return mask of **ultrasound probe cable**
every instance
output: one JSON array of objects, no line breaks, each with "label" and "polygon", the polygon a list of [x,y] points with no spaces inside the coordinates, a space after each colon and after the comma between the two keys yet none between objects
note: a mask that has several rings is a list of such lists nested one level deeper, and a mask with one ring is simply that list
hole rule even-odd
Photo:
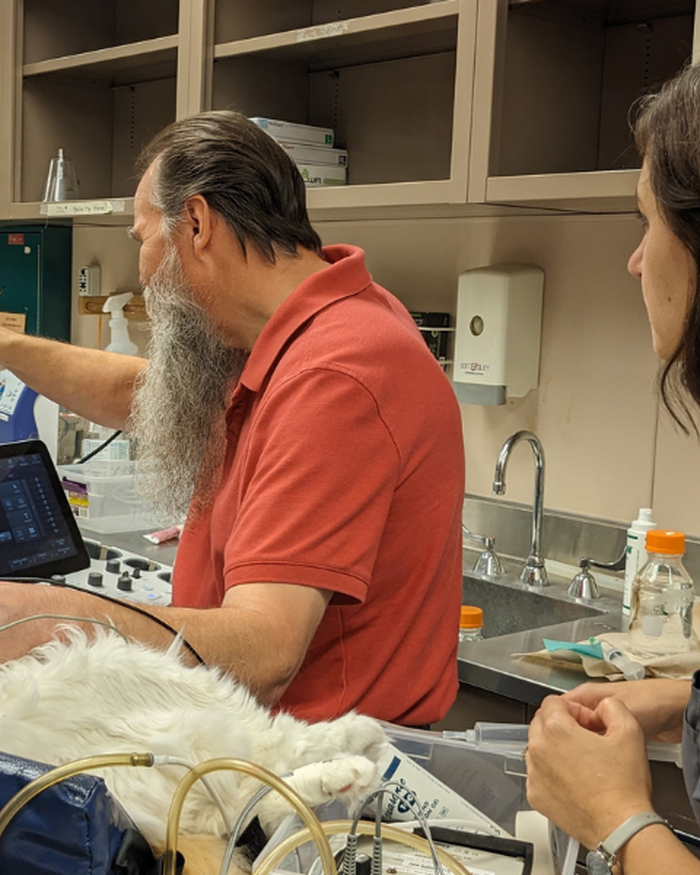
[{"label": "ultrasound probe cable", "polygon": [[89,623],[96,625],[102,626],[119,635],[126,643],[131,643],[123,632],[110,622],[89,617],[76,616],[48,613],[42,613],[29,616],[15,620],[0,626],[0,633],[8,630],[14,627],[31,621],[43,619],[65,620],[65,621]]},{"label": "ultrasound probe cable", "polygon": [[[101,599],[126,608],[148,618],[158,625],[170,632],[174,637],[178,638],[199,664],[206,665],[205,661],[199,654],[194,647],[185,637],[182,630],[177,630],[159,617],[133,603],[104,593],[94,592],[89,592],[83,588],[70,583],[60,574],[58,578],[40,577],[12,577],[7,579],[11,582],[39,584],[47,584],[86,593],[94,598]],[[123,635],[115,626],[107,624],[109,628]],[[91,618],[80,618],[90,622]],[[103,621],[93,620],[97,624]]]}]

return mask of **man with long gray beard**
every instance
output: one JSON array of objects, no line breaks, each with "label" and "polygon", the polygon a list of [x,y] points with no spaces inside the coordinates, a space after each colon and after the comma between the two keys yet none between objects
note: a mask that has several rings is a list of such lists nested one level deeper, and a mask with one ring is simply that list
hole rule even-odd
[{"label": "man with long gray beard", "polygon": [[[460,415],[452,390],[402,304],[371,280],[359,249],[338,245],[323,248],[307,217],[303,180],[285,151],[251,122],[234,112],[215,112],[180,120],[156,137],[143,154],[144,171],[135,196],[132,237],[140,243],[139,269],[153,332],[147,361],[0,331],[0,362],[37,391],[103,425],[128,428],[137,440],[140,488],[161,513],[187,516],[173,574],[173,607],[148,609],[154,617],[181,633],[205,660],[235,674],[264,703],[286,708],[305,720],[329,719],[352,709],[406,725],[425,725],[443,717],[457,690],[457,629],[461,592],[461,514],[464,470]],[[173,640],[167,628],[120,605],[108,606],[84,592],[1,583],[0,618],[5,622],[39,612],[109,618],[130,636],[162,648]],[[45,618],[0,636],[0,660],[17,656],[56,633],[56,622]]]}]

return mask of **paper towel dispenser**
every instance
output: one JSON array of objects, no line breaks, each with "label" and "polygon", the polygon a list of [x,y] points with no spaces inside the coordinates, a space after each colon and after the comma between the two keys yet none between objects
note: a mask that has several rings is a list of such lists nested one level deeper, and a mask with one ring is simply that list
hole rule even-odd
[{"label": "paper towel dispenser", "polygon": [[505,403],[507,397],[522,397],[538,385],[544,272],[539,267],[519,265],[497,265],[466,271],[459,276],[455,334],[453,384],[458,398],[461,402],[490,405]]}]

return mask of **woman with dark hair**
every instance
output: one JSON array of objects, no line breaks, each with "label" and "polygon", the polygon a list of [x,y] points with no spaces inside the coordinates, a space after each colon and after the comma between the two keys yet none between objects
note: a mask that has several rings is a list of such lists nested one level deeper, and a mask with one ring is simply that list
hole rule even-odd
[{"label": "woman with dark hair", "polygon": [[[690,802],[700,823],[700,670],[691,682],[658,679],[610,684],[587,683],[560,697],[547,697],[532,721],[526,753],[529,803],[590,849],[586,866],[590,875],[609,875],[619,862],[625,875],[657,875],[661,871],[700,875],[700,864],[653,810],[645,740],[683,741],[683,771]],[[631,273],[640,278],[655,351],[664,362],[659,378],[663,402],[682,431],[700,433],[696,419],[700,402],[700,301],[698,276],[700,271],[700,66],[689,67],[643,103],[634,133],[643,161],[637,192],[644,237],[627,264]]]}]

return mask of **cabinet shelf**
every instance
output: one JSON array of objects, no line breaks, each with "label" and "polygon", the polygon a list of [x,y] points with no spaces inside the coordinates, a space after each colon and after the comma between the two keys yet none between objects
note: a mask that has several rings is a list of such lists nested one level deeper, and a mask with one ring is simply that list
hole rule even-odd
[{"label": "cabinet shelf", "polygon": [[157,42],[160,37],[170,38],[178,34],[179,0],[119,0],[71,0],[58,3],[53,0],[24,0],[21,5],[22,61],[25,66],[82,54],[92,54],[99,50],[113,48],[117,49],[130,44]]},{"label": "cabinet shelf", "polygon": [[457,0],[443,0],[438,3],[317,25],[218,44],[214,48],[214,60],[265,52],[267,57],[283,61],[304,61],[312,72],[372,62],[391,60],[456,50],[458,6]]},{"label": "cabinet shelf", "polygon": [[469,191],[470,201],[592,212],[635,209],[635,188],[640,161],[635,149],[628,122],[630,109],[640,97],[676,74],[692,56],[697,0],[647,0],[637,3],[596,0],[537,0],[528,3],[497,0],[480,6],[475,73],[475,108]]},{"label": "cabinet shelf", "polygon": [[640,171],[635,169],[534,175],[489,177],[486,183],[486,199],[489,203],[520,206],[524,205],[548,209],[583,212],[605,213],[612,212],[628,212],[636,210],[636,186]]},{"label": "cabinet shelf", "polygon": [[62,73],[93,78],[109,79],[114,84],[129,84],[155,78],[174,77],[176,70],[177,53],[179,38],[175,36],[166,36],[155,39],[50,59],[24,65],[22,72],[24,79]]}]

